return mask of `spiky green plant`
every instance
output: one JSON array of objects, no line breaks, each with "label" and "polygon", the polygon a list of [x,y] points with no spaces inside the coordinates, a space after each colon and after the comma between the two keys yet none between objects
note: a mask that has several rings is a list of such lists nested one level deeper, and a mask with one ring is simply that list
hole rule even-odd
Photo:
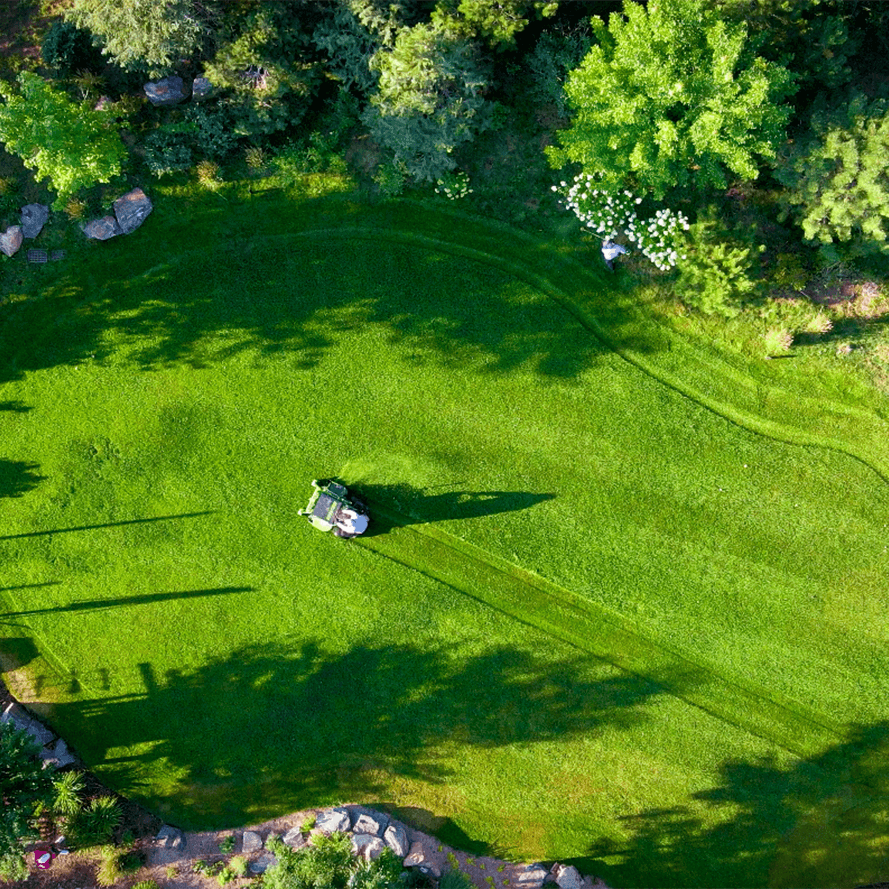
[{"label": "spiky green plant", "polygon": [[766,355],[769,357],[783,355],[788,353],[793,344],[794,337],[793,333],[785,328],[770,328],[764,336]]},{"label": "spiky green plant", "polygon": [[85,845],[95,845],[109,841],[122,819],[122,811],[120,805],[114,797],[104,795],[90,801],[89,805],[80,812],[75,823],[75,831],[80,842]]},{"label": "spiky green plant", "polygon": [[82,810],[83,804],[81,797],[84,787],[84,783],[82,773],[75,771],[69,771],[57,776],[54,783],[55,793],[52,808],[57,815],[72,817]]},{"label": "spiky green plant", "polygon": [[220,183],[220,169],[218,164],[209,160],[202,160],[197,165],[196,170],[199,183],[204,187],[210,189],[216,189]]}]

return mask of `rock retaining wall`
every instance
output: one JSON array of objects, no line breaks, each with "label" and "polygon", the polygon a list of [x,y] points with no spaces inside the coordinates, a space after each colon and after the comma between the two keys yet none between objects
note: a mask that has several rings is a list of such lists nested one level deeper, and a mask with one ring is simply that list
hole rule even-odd
[{"label": "rock retaining wall", "polygon": [[[276,863],[276,857],[265,847],[271,836],[280,837],[283,843],[296,851],[311,845],[315,837],[339,832],[349,834],[354,855],[373,861],[387,848],[403,860],[405,868],[414,868],[436,882],[447,870],[460,870],[480,889],[542,889],[547,885],[561,889],[607,889],[606,884],[597,878],[582,875],[575,867],[561,863],[549,864],[538,863],[520,864],[492,858],[472,856],[442,844],[437,838],[414,829],[384,813],[358,805],[344,805],[339,807],[310,811],[234,833],[236,840],[234,851],[248,858],[251,873],[259,874]],[[205,834],[187,834],[166,825],[158,835],[148,857],[148,866],[166,866],[186,859],[204,857],[211,851],[218,852],[217,837]]]}]

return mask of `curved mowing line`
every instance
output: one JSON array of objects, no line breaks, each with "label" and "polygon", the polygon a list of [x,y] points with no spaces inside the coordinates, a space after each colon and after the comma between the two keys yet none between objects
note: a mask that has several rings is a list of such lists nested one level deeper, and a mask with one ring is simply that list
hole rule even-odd
[{"label": "curved mowing line", "polygon": [[[26,620],[22,620],[15,625],[27,627],[27,631],[34,640],[39,641],[38,650],[40,655],[57,674],[60,680],[76,680],[79,685],[92,693],[96,692],[95,688],[89,686],[78,678],[75,672],[69,669],[55,652],[45,636],[33,628],[31,623]],[[24,608],[8,588],[1,592],[11,612],[24,610]]]},{"label": "curved mowing line", "polygon": [[373,503],[372,510],[396,525],[383,537],[357,538],[362,546],[436,580],[469,597],[628,672],[656,683],[663,691],[801,757],[809,757],[847,739],[844,728],[788,699],[781,700],[752,684],[722,676],[711,667],[684,656],[641,634],[633,624],[615,613],[529,571],[486,552],[435,527],[410,525],[406,517]]},{"label": "curved mowing line", "polygon": [[[632,673],[647,677],[670,694],[804,757],[844,738],[844,729],[786,699],[782,701],[758,688],[724,676],[643,636],[629,621],[556,585],[431,527],[421,530],[396,529],[385,538],[365,540],[361,543],[385,556],[424,573],[496,609]],[[735,425],[784,444],[821,447],[836,450],[864,464],[886,481],[888,476],[844,441],[802,431],[735,407],[707,395],[678,376],[617,345],[597,319],[591,301],[580,292],[579,279],[586,279],[595,291],[602,283],[581,265],[553,252],[553,248],[511,228],[497,234],[496,224],[437,211],[437,218],[453,217],[474,227],[474,247],[455,240],[459,225],[429,234],[416,230],[408,232],[396,225],[317,227],[311,224],[304,229],[265,238],[271,240],[298,237],[384,241],[418,246],[492,265],[526,282],[563,307],[615,354],[649,377]],[[716,367],[683,341],[684,360],[693,359],[735,385],[759,392],[760,384],[722,364]],[[507,238],[522,241],[528,248],[524,257],[505,257],[503,247]],[[569,290],[534,270],[548,261],[554,274],[560,266]],[[873,415],[844,405],[831,406],[836,413],[873,422]]]},{"label": "curved mowing line", "polygon": [[[860,454],[854,446],[842,440],[804,431],[733,406],[706,394],[678,376],[645,360],[614,343],[593,314],[581,306],[578,299],[568,294],[549,279],[513,261],[479,249],[429,235],[390,229],[384,231],[357,226],[332,229],[322,228],[294,233],[309,236],[322,235],[327,238],[382,240],[431,248],[452,255],[463,256],[504,270],[538,289],[566,309],[589,331],[620,358],[657,382],[730,423],[765,438],[792,446],[815,447],[837,452],[851,458],[876,474],[884,484],[889,484],[889,466],[885,467]],[[819,400],[818,405],[822,413],[833,412],[872,423],[875,419],[873,415],[846,405],[826,404]],[[727,382],[736,388],[739,384],[748,389],[755,384],[750,378],[731,372],[724,366],[716,367],[710,362],[708,368],[712,373],[730,377]],[[683,343],[684,351],[692,348]],[[588,274],[582,267],[578,270]]]}]

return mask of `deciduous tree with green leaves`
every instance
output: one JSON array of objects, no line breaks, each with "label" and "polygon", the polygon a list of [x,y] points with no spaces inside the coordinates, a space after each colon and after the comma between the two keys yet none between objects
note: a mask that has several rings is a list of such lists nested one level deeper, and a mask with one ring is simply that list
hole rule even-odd
[{"label": "deciduous tree with green leaves", "polygon": [[33,832],[33,820],[41,806],[51,807],[54,797],[53,770],[44,769],[36,744],[28,733],[17,729],[12,723],[0,723],[0,876],[9,879],[22,879],[27,873],[23,874],[22,844]]},{"label": "deciduous tree with green leaves", "polygon": [[19,90],[0,80],[0,95],[4,100],[0,105],[0,139],[7,151],[20,157],[27,166],[35,170],[39,179],[48,178],[57,196],[54,206],[61,207],[69,197],[81,189],[109,181],[121,171],[127,153],[108,113],[91,109],[88,105],[71,102],[67,95],[38,76],[28,72],[22,72],[18,78]]},{"label": "deciduous tree with green leaves", "polygon": [[560,145],[550,148],[549,159],[558,168],[570,162],[581,163],[584,172],[601,176],[605,188],[633,187],[660,198],[675,185],[694,188],[725,187],[731,179],[751,180],[757,178],[761,161],[774,159],[791,110],[783,101],[793,92],[792,77],[786,68],[756,56],[749,50],[745,24],[729,25],[707,0],[653,0],[646,6],[628,1],[623,14],[611,14],[607,25],[596,17],[592,22],[597,43],[566,81],[565,91],[573,114],[570,126],[557,134]]},{"label": "deciduous tree with green leaves", "polygon": [[802,228],[806,241],[819,245],[827,260],[835,261],[840,258],[840,246],[848,254],[864,256],[889,252],[889,177],[886,160],[889,155],[889,102],[883,99],[871,101],[861,94],[854,94],[837,106],[824,104],[812,115],[811,130],[789,145],[775,173],[776,178],[787,188],[783,196],[791,213]]},{"label": "deciduous tree with green leaves", "polygon": [[514,47],[515,36],[526,27],[532,14],[539,18],[554,16],[559,4],[548,0],[438,0],[432,19],[446,24],[466,38],[482,38],[495,48]]}]

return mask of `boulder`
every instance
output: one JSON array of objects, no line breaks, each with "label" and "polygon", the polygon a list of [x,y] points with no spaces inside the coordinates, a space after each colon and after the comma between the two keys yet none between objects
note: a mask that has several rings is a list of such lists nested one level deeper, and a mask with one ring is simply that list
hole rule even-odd
[{"label": "boulder", "polygon": [[157,845],[162,848],[181,850],[185,848],[186,844],[186,839],[182,831],[169,825],[163,825],[160,829],[155,838]]},{"label": "boulder", "polygon": [[102,240],[106,240],[116,236],[122,233],[121,229],[115,217],[108,214],[107,216],[93,220],[83,226],[83,231],[87,238]]},{"label": "boulder", "polygon": [[36,238],[49,218],[49,208],[41,204],[29,204],[21,208],[21,217],[23,236],[25,238]]},{"label": "boulder", "polygon": [[0,251],[7,256],[11,257],[20,249],[23,239],[22,226],[10,226],[0,237]]},{"label": "boulder", "polygon": [[547,868],[540,864],[531,864],[518,872],[512,880],[513,884],[524,889],[541,889],[548,874]]},{"label": "boulder", "polygon": [[387,815],[370,810],[365,809],[361,809],[354,812],[356,816],[352,829],[355,833],[367,834],[378,837],[382,836],[390,820]]},{"label": "boulder", "polygon": [[257,833],[253,831],[244,831],[242,835],[241,850],[242,854],[250,854],[263,848],[263,842],[262,837]]},{"label": "boulder", "polygon": [[583,879],[577,868],[569,865],[557,864],[553,867],[551,872],[559,889],[583,889]]},{"label": "boulder", "polygon": [[38,746],[42,747],[50,744],[57,738],[54,734],[31,715],[27,710],[14,701],[8,705],[0,718],[1,723],[11,722],[18,729],[28,732],[32,737]]},{"label": "boulder", "polygon": [[377,859],[386,847],[385,843],[379,837],[368,834],[360,833],[354,833],[351,837],[352,854],[356,856],[368,861]]},{"label": "boulder", "polygon": [[307,838],[300,827],[293,827],[282,837],[282,842],[289,847],[295,850],[303,849],[308,843]]},{"label": "boulder", "polygon": [[349,831],[351,824],[351,820],[348,812],[344,809],[332,809],[319,813],[316,819],[316,829],[325,834]]},{"label": "boulder", "polygon": [[249,863],[248,867],[251,872],[255,874],[262,874],[270,867],[277,864],[277,858],[270,852],[266,851]]},{"label": "boulder", "polygon": [[405,868],[415,868],[425,875],[437,879],[441,877],[441,869],[435,862],[431,850],[426,848],[424,844],[420,842],[414,842],[411,847],[408,855],[404,860],[403,864]]},{"label": "boulder", "polygon": [[143,87],[146,96],[153,105],[160,106],[168,106],[178,104],[188,98],[188,93],[182,78],[177,76],[170,76],[157,81],[147,82]]},{"label": "boulder", "polygon": [[141,188],[135,188],[114,202],[113,211],[122,233],[128,234],[138,228],[153,209],[152,203]]},{"label": "boulder", "polygon": [[212,91],[212,85],[206,77],[197,77],[193,79],[192,90],[192,96],[193,100],[200,100],[209,96]]},{"label": "boulder", "polygon": [[383,837],[384,842],[398,857],[403,858],[407,856],[409,849],[407,831],[401,825],[390,824],[385,830]]},{"label": "boulder", "polygon": [[60,739],[51,747],[44,747],[41,752],[45,765],[51,765],[58,769],[75,763],[76,759],[69,750],[65,741]]}]

